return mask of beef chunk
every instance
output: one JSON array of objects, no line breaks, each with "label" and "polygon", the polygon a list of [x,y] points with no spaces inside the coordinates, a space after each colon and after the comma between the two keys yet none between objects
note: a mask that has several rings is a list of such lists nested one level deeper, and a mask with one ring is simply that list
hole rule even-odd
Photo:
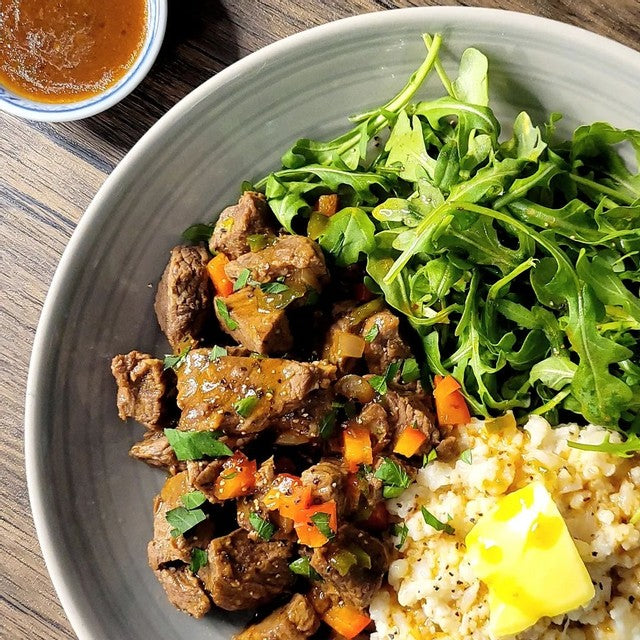
[{"label": "beef chunk", "polygon": [[294,577],[288,566],[292,555],[293,545],[282,541],[253,541],[245,529],[239,529],[227,535],[212,540],[208,548],[208,563],[199,570],[198,574],[215,604],[221,608],[229,611],[253,608],[265,604],[291,589]]},{"label": "beef chunk", "polygon": [[390,425],[393,431],[392,442],[392,449],[400,434],[407,427],[418,428],[428,437],[417,453],[421,455],[429,451],[440,442],[440,433],[432,416],[432,412],[426,396],[415,394],[404,395],[390,390],[382,397],[381,402],[386,409]]},{"label": "beef chunk", "polygon": [[159,430],[152,430],[147,432],[142,440],[134,444],[129,451],[129,455],[154,467],[163,468],[173,475],[184,468],[184,463],[177,460],[175,454],[163,432]]},{"label": "beef chunk", "polygon": [[377,454],[384,450],[389,443],[392,435],[386,410],[377,402],[368,402],[362,409],[356,420],[357,423],[365,427],[371,432],[373,439],[373,453]]},{"label": "beef chunk", "polygon": [[111,365],[111,370],[117,384],[117,404],[119,417],[124,420],[130,417],[148,426],[160,425],[167,417],[170,398],[173,391],[169,372],[163,371],[163,362],[147,354],[135,350],[123,355],[118,355],[113,358]]},{"label": "beef chunk", "polygon": [[240,198],[238,204],[225,208],[221,213],[217,221],[209,245],[211,252],[223,252],[229,259],[233,260],[250,251],[247,238],[251,235],[273,233],[271,225],[273,218],[264,195],[256,192],[245,192]]},{"label": "beef chunk", "polygon": [[206,329],[206,325],[212,316],[212,299],[210,282],[206,268],[210,256],[203,246],[176,246],[171,252],[169,261],[158,286],[154,307],[159,324],[173,350],[179,351],[187,339],[197,340]]},{"label": "beef chunk", "polygon": [[[263,430],[269,425],[269,421],[285,414],[304,403],[311,392],[321,388],[327,388],[335,377],[335,367],[322,362],[306,363],[281,359],[224,356],[210,362],[208,350],[199,349],[191,351],[178,371],[178,405],[182,410],[179,426],[183,429],[223,429],[228,435],[255,433]],[[258,400],[244,418],[237,411],[237,402],[250,396],[255,396]]]},{"label": "beef chunk", "polygon": [[282,353],[290,349],[293,345],[293,340],[285,311],[270,304],[264,293],[259,289],[251,287],[246,287],[224,298],[224,302],[230,315],[236,326],[232,330],[224,318],[222,318],[216,305],[216,314],[223,330],[233,337],[242,346],[251,351],[263,354]]},{"label": "beef chunk", "polygon": [[349,513],[355,508],[353,491],[350,490],[347,470],[338,459],[324,458],[304,471],[301,476],[303,484],[311,487],[314,502],[320,503],[335,499],[339,518],[343,517]]},{"label": "beef chunk", "polygon": [[253,253],[247,253],[226,265],[226,274],[235,281],[244,269],[250,269],[252,279],[260,283],[272,282],[280,278],[284,278],[285,282],[291,285],[306,285],[318,291],[328,282],[329,276],[322,251],[316,242],[304,236],[290,235],[285,235],[278,238],[275,242],[264,249]]},{"label": "beef chunk", "polygon": [[308,599],[304,595],[295,594],[289,603],[276,610],[260,622],[251,626],[242,632],[234,636],[234,640],[306,640],[318,630],[320,623],[318,616]]},{"label": "beef chunk", "polygon": [[395,361],[411,357],[411,350],[399,334],[399,319],[388,310],[383,310],[367,318],[362,327],[363,337],[377,325],[378,331],[376,337],[370,342],[365,343],[364,355],[369,372],[378,375],[384,374],[388,366]]},{"label": "beef chunk", "polygon": [[211,603],[199,580],[187,566],[169,567],[153,571],[164,589],[169,601],[180,610],[196,618],[201,618],[211,609]]},{"label": "beef chunk", "polygon": [[191,461],[187,462],[187,470],[189,483],[194,489],[202,492],[210,502],[215,503],[220,502],[216,497],[214,493],[214,484],[223,469],[223,460],[214,460],[210,462],[202,461]]},{"label": "beef chunk", "polygon": [[329,390],[321,389],[311,393],[302,405],[270,422],[270,426],[277,432],[276,444],[286,446],[293,446],[318,442],[320,435],[320,428],[322,420],[327,416],[332,409],[333,395]]},{"label": "beef chunk", "polygon": [[[376,538],[348,524],[340,527],[335,537],[324,546],[314,549],[310,562],[311,566],[321,575],[324,581],[321,586],[325,593],[336,596],[345,602],[360,609],[368,607],[374,595],[380,588],[383,577],[388,568],[389,559],[384,545]],[[344,575],[345,562],[344,557],[346,551],[356,560]]]},{"label": "beef chunk", "polygon": [[196,526],[185,536],[180,535],[175,538],[171,536],[172,526],[167,522],[166,515],[168,511],[177,507],[183,506],[179,497],[192,490],[188,480],[188,475],[185,471],[167,479],[161,492],[154,500],[154,536],[148,547],[148,557],[151,568],[155,570],[163,567],[168,563],[190,563],[192,548],[204,548],[208,545],[213,533],[211,523],[208,519]]}]

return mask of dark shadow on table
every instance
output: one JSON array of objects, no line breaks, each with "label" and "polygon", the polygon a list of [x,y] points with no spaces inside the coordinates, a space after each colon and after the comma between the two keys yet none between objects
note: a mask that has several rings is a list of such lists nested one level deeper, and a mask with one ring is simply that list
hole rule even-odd
[{"label": "dark shadow on table", "polygon": [[166,35],[158,59],[148,75],[132,94],[106,112],[86,120],[59,125],[57,134],[87,137],[87,147],[94,150],[103,163],[107,158],[112,168],[158,118],[168,111],[174,104],[203,82],[238,59],[239,53],[236,36],[236,28],[220,0],[169,0],[169,10]]}]

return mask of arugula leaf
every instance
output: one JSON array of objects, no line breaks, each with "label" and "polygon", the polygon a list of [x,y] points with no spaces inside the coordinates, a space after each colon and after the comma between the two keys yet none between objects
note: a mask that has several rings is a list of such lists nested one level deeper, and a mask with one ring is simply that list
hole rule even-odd
[{"label": "arugula leaf", "polygon": [[239,274],[233,286],[233,292],[238,291],[246,286],[251,276],[251,271],[247,268],[243,268]]},{"label": "arugula leaf", "polygon": [[237,329],[239,325],[231,316],[229,312],[228,308],[225,302],[221,298],[217,297],[215,299],[215,306],[219,316],[229,330],[233,331]]},{"label": "arugula leaf", "polygon": [[310,564],[309,558],[305,557],[300,557],[288,565],[293,574],[304,576],[305,577],[311,580],[320,580],[322,579],[320,575]]},{"label": "arugula leaf", "polygon": [[374,474],[375,478],[382,480],[383,484],[383,497],[387,499],[399,496],[411,483],[411,478],[402,466],[389,458],[385,458]]},{"label": "arugula leaf", "polygon": [[206,498],[204,494],[200,491],[195,490],[181,496],[181,500],[185,508],[190,509],[194,509],[200,506],[206,502]]},{"label": "arugula leaf", "polygon": [[569,441],[568,446],[575,449],[586,451],[606,453],[623,458],[631,458],[640,452],[640,436],[636,434],[629,434],[624,441],[618,442],[610,442],[611,434],[606,434],[602,443],[594,445],[580,442]]},{"label": "arugula leaf", "polygon": [[404,360],[402,364],[401,376],[403,383],[410,383],[415,381],[420,378],[420,370],[417,362],[415,358],[409,358]]},{"label": "arugula leaf", "polygon": [[254,394],[250,394],[245,397],[240,399],[232,404],[233,408],[240,416],[244,418],[248,418],[254,410],[259,402],[259,398]]},{"label": "arugula leaf", "polygon": [[562,356],[550,356],[544,360],[537,362],[531,369],[529,377],[530,385],[539,380],[546,386],[552,389],[559,391],[572,382],[573,378],[578,367],[566,357]]},{"label": "arugula leaf", "polygon": [[432,527],[437,531],[441,531],[450,534],[454,534],[455,532],[454,528],[450,525],[441,521],[428,511],[425,507],[421,507],[421,512],[424,520],[426,524]]},{"label": "arugula leaf", "polygon": [[179,354],[175,355],[165,355],[163,362],[163,370],[171,369],[177,370],[184,362],[187,356],[191,350],[191,346],[189,344],[183,348]]},{"label": "arugula leaf", "polygon": [[209,360],[213,362],[220,358],[228,355],[226,348],[218,346],[219,345],[214,345],[211,349],[209,355]]},{"label": "arugula leaf", "polygon": [[374,249],[374,225],[365,213],[360,208],[350,207],[341,210],[331,217],[324,231],[318,240],[323,249],[333,256],[338,266],[346,266],[357,263],[360,253],[368,253]]},{"label": "arugula leaf", "polygon": [[405,543],[408,536],[409,529],[405,522],[395,523],[392,528],[392,534],[398,538],[398,542],[395,544],[395,548],[399,550],[403,547]]},{"label": "arugula leaf", "polygon": [[453,83],[453,94],[459,101],[487,107],[489,103],[488,92],[488,60],[481,52],[474,48],[468,48],[463,53],[460,61],[458,78]]},{"label": "arugula leaf", "polygon": [[330,518],[329,514],[321,512],[317,512],[310,517],[311,522],[315,525],[318,530],[330,541],[335,536],[335,531],[332,530],[330,524]]},{"label": "arugula leaf", "polygon": [[400,361],[396,361],[389,364],[384,374],[382,375],[374,375],[369,379],[369,383],[374,390],[381,395],[385,395],[388,389],[388,384],[394,380],[400,368]]},{"label": "arugula leaf", "polygon": [[197,548],[192,548],[191,555],[190,569],[195,575],[199,570],[199,569],[208,564],[208,554],[206,550],[201,549]]},{"label": "arugula leaf", "polygon": [[271,539],[275,531],[275,526],[267,520],[262,518],[257,512],[251,512],[249,516],[249,522],[262,540],[268,541]]},{"label": "arugula leaf", "polygon": [[399,114],[385,147],[388,154],[385,164],[386,168],[399,167],[398,176],[409,181],[417,181],[423,174],[426,168],[428,175],[433,175],[436,163],[427,154],[422,126],[420,119],[416,115],[411,118],[402,110]]},{"label": "arugula leaf", "polygon": [[184,507],[177,507],[166,512],[166,520],[173,528],[170,532],[171,537],[175,538],[186,533],[198,524],[206,520],[207,516],[201,509],[188,509]]},{"label": "arugula leaf", "polygon": [[234,453],[226,445],[218,440],[219,435],[211,431],[183,431],[175,429],[164,429],[164,433],[175,454],[177,459],[181,461],[190,460],[199,460],[205,457],[228,457]]},{"label": "arugula leaf", "polygon": [[213,233],[215,225],[197,223],[190,226],[182,232],[181,237],[183,241],[193,243],[204,242],[208,243]]}]

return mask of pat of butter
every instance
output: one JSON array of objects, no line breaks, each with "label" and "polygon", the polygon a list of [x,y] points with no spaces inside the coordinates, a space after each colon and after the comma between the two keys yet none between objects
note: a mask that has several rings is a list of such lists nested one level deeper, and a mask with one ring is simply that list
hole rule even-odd
[{"label": "pat of butter", "polygon": [[466,537],[467,556],[476,575],[487,585],[490,611],[490,632],[496,637],[519,633],[536,623],[541,617],[551,617],[568,612],[590,601],[596,593],[590,577],[564,521],[550,494],[542,483],[533,483],[502,498],[494,508],[480,519]]}]

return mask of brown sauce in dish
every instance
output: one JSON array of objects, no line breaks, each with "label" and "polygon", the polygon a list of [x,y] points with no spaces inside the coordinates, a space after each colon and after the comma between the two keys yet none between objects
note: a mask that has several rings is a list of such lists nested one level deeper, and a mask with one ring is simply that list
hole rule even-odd
[{"label": "brown sauce in dish", "polygon": [[138,56],[146,36],[147,0],[0,0],[0,84],[16,94],[42,102],[69,102],[97,95],[123,77]]}]

